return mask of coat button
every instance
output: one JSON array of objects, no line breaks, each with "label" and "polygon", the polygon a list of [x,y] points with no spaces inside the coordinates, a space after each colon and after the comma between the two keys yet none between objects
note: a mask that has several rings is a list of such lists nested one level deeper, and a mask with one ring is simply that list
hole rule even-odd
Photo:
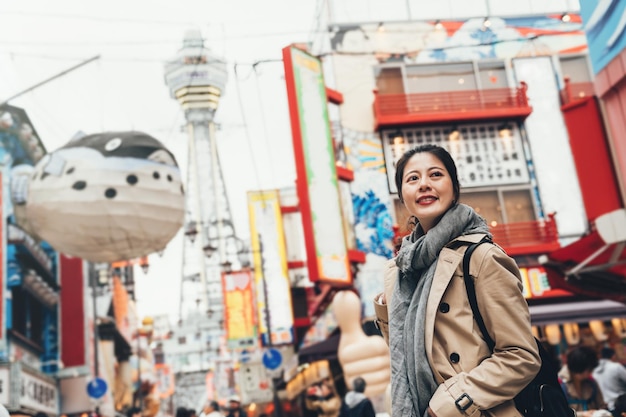
[{"label": "coat button", "polygon": [[453,363],[458,363],[460,359],[460,357],[458,353],[454,353],[450,354],[450,361]]},{"label": "coat button", "polygon": [[439,306],[439,310],[441,313],[445,313],[449,312],[450,308],[450,306],[448,303],[442,302]]}]

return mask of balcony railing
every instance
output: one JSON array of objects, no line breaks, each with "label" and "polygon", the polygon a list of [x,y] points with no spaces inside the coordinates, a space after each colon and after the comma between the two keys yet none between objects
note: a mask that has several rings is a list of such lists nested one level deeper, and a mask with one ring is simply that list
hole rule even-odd
[{"label": "balcony railing", "polygon": [[460,91],[454,91],[438,93],[392,94],[379,94],[375,89],[374,112],[376,129],[386,126],[390,126],[485,119],[520,118],[525,118],[531,113],[532,109],[529,105],[526,93],[527,87],[523,81],[520,88],[491,89]]},{"label": "balcony railing", "polygon": [[561,104],[564,105],[569,104],[576,101],[585,99],[594,96],[595,94],[594,84],[592,82],[572,83],[570,81],[567,77],[564,80],[564,88],[560,92]]},{"label": "balcony railing", "polygon": [[548,253],[560,247],[556,222],[553,214],[550,214],[546,220],[519,222],[504,224],[500,224],[494,227],[490,227],[494,242],[501,246],[510,256],[525,255]]},{"label": "balcony railing", "polygon": [[[541,254],[549,253],[561,247],[559,240],[556,222],[554,218],[554,214],[550,214],[546,220],[519,222],[498,225],[490,227],[494,242],[503,248],[509,256],[517,256]],[[397,225],[394,228],[394,243],[396,250],[399,249],[402,237],[408,233],[399,231]]]}]

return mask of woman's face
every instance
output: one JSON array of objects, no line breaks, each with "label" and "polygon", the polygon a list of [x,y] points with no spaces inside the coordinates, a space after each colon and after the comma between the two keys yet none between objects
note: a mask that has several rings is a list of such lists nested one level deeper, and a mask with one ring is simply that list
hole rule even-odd
[{"label": "woman's face", "polygon": [[451,178],[443,163],[434,155],[429,152],[420,152],[412,156],[408,161],[403,172],[402,183],[402,196],[405,206],[411,215],[416,217],[425,233],[437,224],[440,217],[452,206],[454,199],[454,191]]}]

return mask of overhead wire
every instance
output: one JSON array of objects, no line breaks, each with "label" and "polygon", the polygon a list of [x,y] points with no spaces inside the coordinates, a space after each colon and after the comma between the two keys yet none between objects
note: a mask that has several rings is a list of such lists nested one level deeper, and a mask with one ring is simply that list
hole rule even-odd
[{"label": "overhead wire", "polygon": [[[235,63],[233,67],[235,78],[235,84],[238,103],[240,110],[242,120],[244,127],[244,132],[250,153],[252,162],[252,168],[254,175],[256,183],[256,189],[261,189],[261,184],[260,179],[259,170],[254,157],[255,153],[252,144],[249,125],[247,121],[246,112],[244,108],[241,93],[241,85],[237,69],[238,65]],[[252,70],[248,76],[248,77],[252,74]]]},{"label": "overhead wire", "polygon": [[266,146],[265,146],[269,161],[270,177],[273,184],[276,179],[274,167],[274,164],[272,160],[272,156],[268,130],[267,128],[266,117],[264,110],[265,106],[263,104],[262,96],[260,88],[259,72],[257,70],[257,65],[253,65],[252,67],[255,77],[255,82],[256,90],[261,122],[262,126],[263,135]]}]

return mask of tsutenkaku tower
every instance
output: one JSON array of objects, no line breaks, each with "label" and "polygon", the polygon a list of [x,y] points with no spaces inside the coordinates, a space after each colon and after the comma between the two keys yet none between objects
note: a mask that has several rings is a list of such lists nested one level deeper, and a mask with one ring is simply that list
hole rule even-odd
[{"label": "tsutenkaku tower", "polygon": [[188,155],[186,193],[186,219],[183,255],[180,307],[180,319],[185,320],[186,316],[205,317],[203,328],[208,323],[215,333],[221,333],[223,316],[221,277],[220,273],[227,262],[234,262],[228,258],[233,255],[229,247],[236,237],[216,145],[214,117],[227,80],[227,70],[225,62],[205,47],[200,31],[192,30],[185,33],[183,45],[174,58],[165,64],[165,81],[173,97],[179,102],[184,111],[188,136]]}]

